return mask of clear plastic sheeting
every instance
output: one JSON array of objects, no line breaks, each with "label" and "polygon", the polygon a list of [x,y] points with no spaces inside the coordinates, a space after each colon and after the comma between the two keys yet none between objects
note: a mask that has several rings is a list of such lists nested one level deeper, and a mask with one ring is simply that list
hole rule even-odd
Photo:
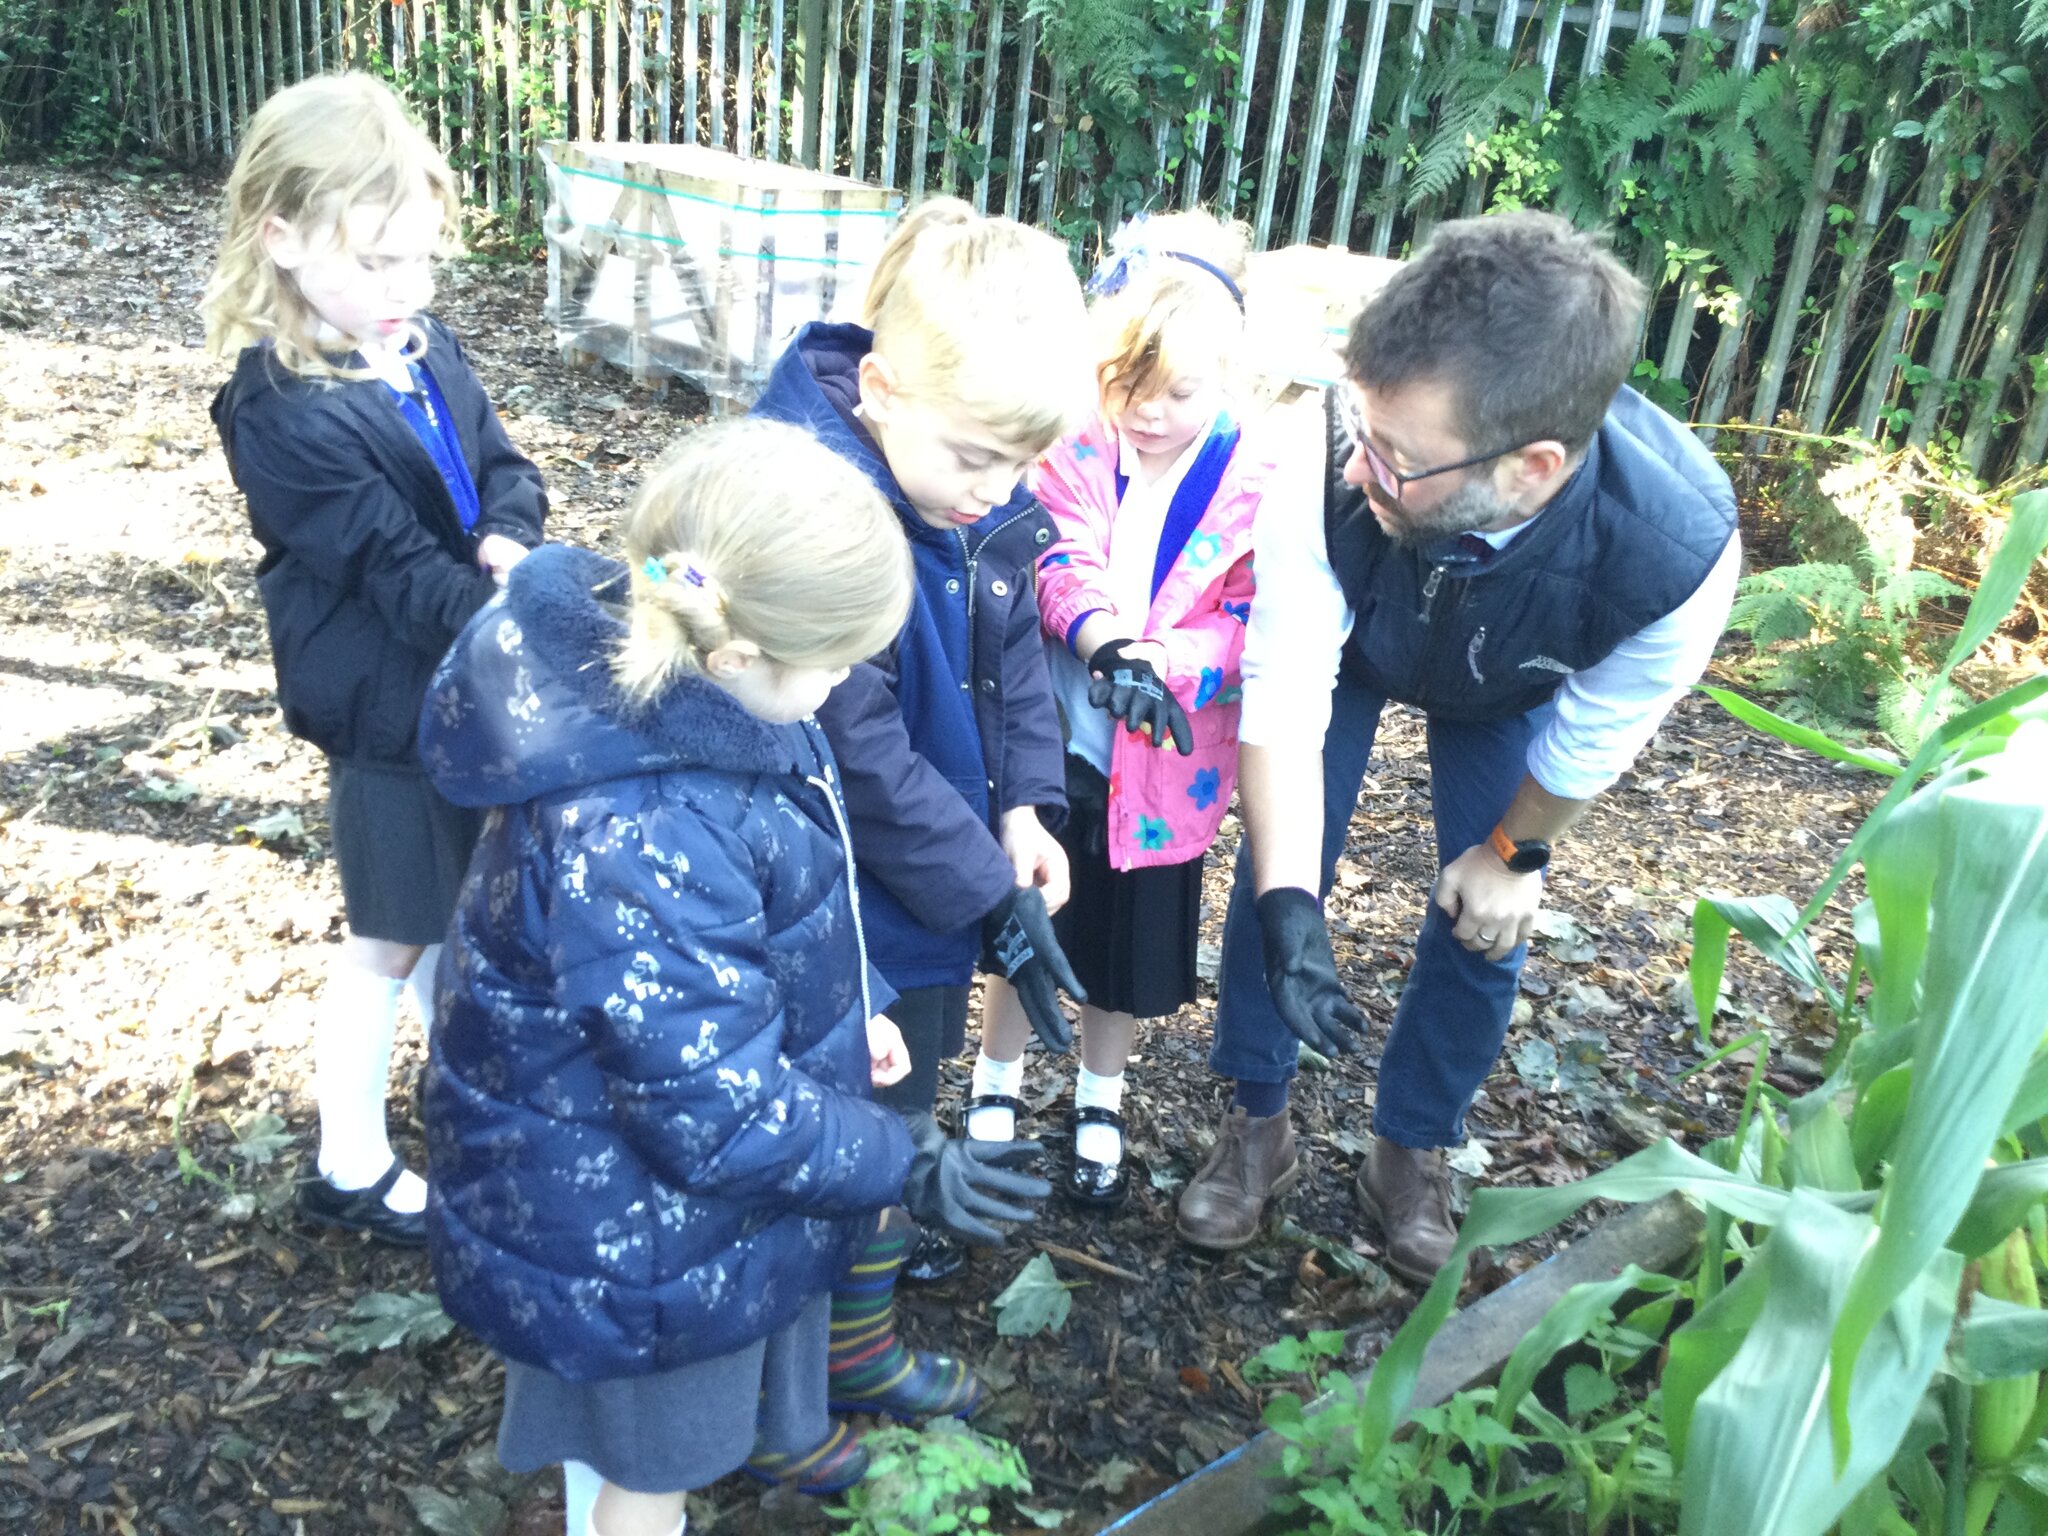
[{"label": "clear plastic sheeting", "polygon": [[901,194],[832,175],[693,145],[553,142],[542,149],[550,198],[545,222],[550,276],[546,312],[565,360],[581,366],[600,359],[628,370],[638,383],[689,379],[720,403],[744,406],[757,395],[775,358],[801,326],[811,321],[857,321],[872,268],[902,211]]}]

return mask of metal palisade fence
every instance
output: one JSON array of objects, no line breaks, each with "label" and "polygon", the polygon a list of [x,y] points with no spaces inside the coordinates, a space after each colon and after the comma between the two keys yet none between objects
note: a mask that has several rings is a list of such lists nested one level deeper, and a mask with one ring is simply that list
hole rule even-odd
[{"label": "metal palisade fence", "polygon": [[2028,473],[2048,449],[2048,305],[2041,299],[2048,176],[2048,0],[1879,0],[1854,10],[1841,0],[1544,3],[1525,0],[1004,0],[973,6],[926,0],[84,0],[0,0],[0,129],[12,136],[197,158],[232,155],[240,123],[276,87],[325,68],[370,68],[395,80],[466,177],[482,216],[513,235],[538,229],[544,192],[535,151],[547,138],[700,143],[828,168],[914,194],[938,189],[1060,231],[1084,258],[1118,218],[1141,207],[1206,205],[1246,219],[1259,246],[1313,241],[1398,256],[1443,218],[1526,204],[1606,226],[1655,293],[1638,382],[1697,421],[1797,422],[1929,446],[1989,479]]}]

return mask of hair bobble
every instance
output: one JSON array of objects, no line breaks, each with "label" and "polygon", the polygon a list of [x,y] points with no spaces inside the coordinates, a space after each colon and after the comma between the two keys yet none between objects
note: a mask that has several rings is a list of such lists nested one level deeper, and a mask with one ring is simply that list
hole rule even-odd
[{"label": "hair bobble", "polygon": [[[672,574],[665,562],[656,557],[650,556],[643,563],[642,572],[650,581],[661,582]],[[704,588],[707,583],[707,577],[692,564],[685,563],[678,574],[693,587]]]}]

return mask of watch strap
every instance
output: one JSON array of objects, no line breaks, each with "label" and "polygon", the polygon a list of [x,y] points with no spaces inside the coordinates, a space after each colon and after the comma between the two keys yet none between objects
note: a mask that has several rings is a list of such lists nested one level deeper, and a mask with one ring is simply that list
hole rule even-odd
[{"label": "watch strap", "polygon": [[1517,843],[1508,838],[1503,828],[1497,823],[1489,834],[1488,846],[1504,863],[1512,867],[1518,855]]}]

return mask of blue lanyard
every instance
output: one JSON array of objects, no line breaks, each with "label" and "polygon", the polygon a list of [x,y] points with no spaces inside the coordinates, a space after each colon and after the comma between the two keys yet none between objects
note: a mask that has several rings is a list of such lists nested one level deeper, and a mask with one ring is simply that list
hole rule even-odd
[{"label": "blue lanyard", "polygon": [[414,388],[410,393],[393,390],[400,412],[434,462],[465,531],[472,530],[480,515],[480,499],[474,479],[463,455],[460,438],[448,414],[445,401],[431,373],[416,363],[408,363],[408,372]]}]

